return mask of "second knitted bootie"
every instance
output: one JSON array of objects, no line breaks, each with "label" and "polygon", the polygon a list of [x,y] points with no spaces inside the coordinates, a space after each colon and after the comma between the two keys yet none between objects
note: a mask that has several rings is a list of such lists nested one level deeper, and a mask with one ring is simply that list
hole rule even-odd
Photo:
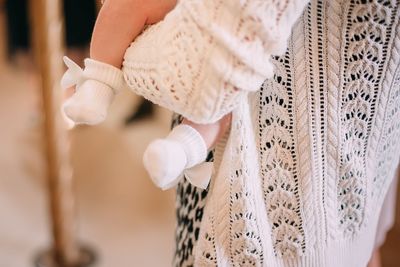
[{"label": "second knitted bootie", "polygon": [[152,142],[147,148],[143,157],[143,162],[145,167],[154,183],[163,190],[169,189],[177,184],[182,176],[183,171],[205,161],[207,154],[207,148],[202,136],[193,128],[187,125],[179,125],[173,129],[171,133],[164,139],[158,139]]}]

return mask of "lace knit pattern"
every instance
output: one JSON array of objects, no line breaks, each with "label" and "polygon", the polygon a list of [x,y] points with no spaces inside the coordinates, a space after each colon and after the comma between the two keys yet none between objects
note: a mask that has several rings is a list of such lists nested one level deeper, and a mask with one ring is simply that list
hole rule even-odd
[{"label": "lace knit pattern", "polygon": [[[281,52],[284,42],[290,33],[288,24],[295,19],[301,13],[302,1],[268,1],[252,0],[242,1],[236,0],[228,2],[221,0],[187,0],[180,1],[174,10],[166,16],[164,20],[144,31],[127,50],[123,66],[123,70],[127,84],[134,92],[143,96],[151,101],[176,112],[196,122],[203,123],[218,120],[224,115],[230,112],[249,91],[257,91],[267,76],[272,76],[272,68],[268,58],[273,53]],[[254,51],[258,56],[254,57]]]},{"label": "lace knit pattern", "polygon": [[258,129],[260,161],[260,166],[265,204],[267,209],[272,231],[272,238],[276,254],[282,257],[294,257],[302,254],[304,246],[304,238],[300,211],[299,194],[299,185],[297,171],[297,166],[296,149],[293,137],[294,136],[293,113],[293,94],[290,57],[288,53],[284,56],[274,58],[275,68],[275,74],[274,78],[264,84],[258,96],[259,101],[258,120],[259,129]]},{"label": "lace knit pattern", "polygon": [[398,9],[397,12],[392,12],[392,18],[396,27],[391,27],[393,41],[387,47],[387,54],[391,56],[386,65],[386,77],[383,84],[380,101],[374,126],[379,130],[373,137],[371,143],[375,145],[380,160],[371,164],[376,170],[376,174],[373,178],[372,182],[373,188],[371,194],[373,201],[378,207],[384,197],[386,189],[390,183],[391,170],[396,167],[396,159],[400,158],[399,153],[400,149],[398,140],[400,140],[400,109],[400,67],[398,63],[400,56],[400,32],[399,28],[400,12]]},{"label": "lace knit pattern", "polygon": [[397,5],[396,1],[380,1],[357,4],[355,0],[348,3],[348,15],[344,26],[346,34],[343,53],[343,74],[342,78],[343,88],[341,100],[341,120],[342,136],[340,168],[340,176],[338,186],[339,215],[341,227],[345,234],[356,232],[363,220],[366,197],[366,152],[371,134],[371,128],[373,119],[376,114],[376,107],[379,93],[382,89],[381,85],[385,66],[390,58],[387,57],[389,41],[392,35],[392,27]]},{"label": "lace knit pattern", "polygon": [[[230,138],[228,143],[234,143],[238,145],[236,149],[225,151],[224,156],[224,160],[235,163],[235,168],[223,172],[225,176],[219,177],[224,181],[213,188],[214,192],[219,192],[209,198],[210,202],[221,203],[216,207],[212,207],[212,210],[206,211],[207,215],[203,220],[209,227],[205,228],[206,230],[201,232],[199,247],[202,253],[197,255],[195,262],[195,266],[263,266],[265,257],[263,248],[262,237],[262,231],[257,209],[256,196],[258,190],[252,184],[251,178],[254,176],[257,169],[254,165],[256,162],[256,153],[251,148],[252,146],[235,137],[241,136],[240,132],[251,131],[250,121],[246,121],[239,119],[235,119],[231,129]],[[235,111],[233,117],[246,112],[246,107],[241,107],[241,112]],[[250,160],[254,164],[245,164]],[[225,254],[226,258],[220,256]],[[206,255],[203,251],[207,251]]]},{"label": "lace knit pattern", "polygon": [[[215,173],[208,191],[199,192],[184,182],[178,186],[177,211],[178,216],[176,266],[222,266],[333,267],[342,266],[365,267],[373,247],[378,212],[400,158],[400,70],[400,0],[313,0],[304,8],[307,2],[294,0],[278,1],[237,0],[231,1],[181,1],[177,9],[163,23],[149,29],[128,51],[124,65],[125,77],[132,90],[195,121],[202,122],[214,121],[232,110],[233,118],[229,138],[221,141],[215,152]],[[289,35],[285,55],[269,57],[283,50]],[[276,74],[270,76],[273,66]]]}]

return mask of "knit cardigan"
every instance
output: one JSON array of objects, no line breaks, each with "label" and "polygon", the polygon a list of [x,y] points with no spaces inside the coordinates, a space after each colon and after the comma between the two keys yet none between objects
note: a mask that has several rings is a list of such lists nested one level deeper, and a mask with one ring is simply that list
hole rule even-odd
[{"label": "knit cardigan", "polygon": [[126,54],[123,69],[126,81],[133,91],[196,122],[205,123],[215,121],[231,111],[233,115],[229,136],[218,145],[216,153],[215,173],[210,186],[193,251],[185,261],[180,261],[181,266],[196,266],[365,267],[372,252],[379,212],[400,158],[400,0],[362,0],[313,0],[309,3],[299,0],[188,0],[179,2],[177,7],[160,23],[148,29],[131,45]]}]

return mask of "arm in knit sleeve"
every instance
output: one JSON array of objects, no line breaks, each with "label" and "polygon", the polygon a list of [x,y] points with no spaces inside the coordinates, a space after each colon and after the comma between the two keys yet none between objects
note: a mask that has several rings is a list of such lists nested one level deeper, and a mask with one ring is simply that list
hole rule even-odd
[{"label": "arm in knit sleeve", "polygon": [[273,70],[269,60],[270,56],[283,53],[286,48],[286,41],[290,34],[292,26],[302,12],[308,1],[301,0],[180,0],[173,11],[168,14],[164,20],[146,29],[131,45],[126,52],[123,67],[124,77],[131,90],[155,103],[180,114],[196,123],[207,123],[214,122],[233,110],[241,98],[250,92],[258,90],[266,79],[272,76]]}]

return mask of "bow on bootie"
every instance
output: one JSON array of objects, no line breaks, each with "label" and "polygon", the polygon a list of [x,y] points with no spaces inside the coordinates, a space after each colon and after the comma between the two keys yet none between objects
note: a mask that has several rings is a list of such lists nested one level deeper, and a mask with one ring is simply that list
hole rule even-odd
[{"label": "bow on bootie", "polygon": [[61,88],[66,89],[76,85],[78,87],[82,84],[85,79],[83,72],[83,69],[77,64],[69,58],[65,56],[64,55],[63,60],[68,69],[66,71],[63,76],[61,80]]},{"label": "bow on bootie", "polygon": [[213,172],[213,163],[211,162],[204,162],[184,171],[182,175],[182,177],[184,176],[191,184],[202,189],[207,189],[209,183]]},{"label": "bow on bootie", "polygon": [[211,162],[204,162],[202,163],[197,165],[191,168],[185,170],[171,182],[162,186],[162,185],[155,183],[163,190],[167,190],[172,188],[178,184],[182,179],[186,178],[190,184],[191,184],[196,187],[198,187],[202,189],[207,189],[209,183],[213,172],[213,163]]}]

